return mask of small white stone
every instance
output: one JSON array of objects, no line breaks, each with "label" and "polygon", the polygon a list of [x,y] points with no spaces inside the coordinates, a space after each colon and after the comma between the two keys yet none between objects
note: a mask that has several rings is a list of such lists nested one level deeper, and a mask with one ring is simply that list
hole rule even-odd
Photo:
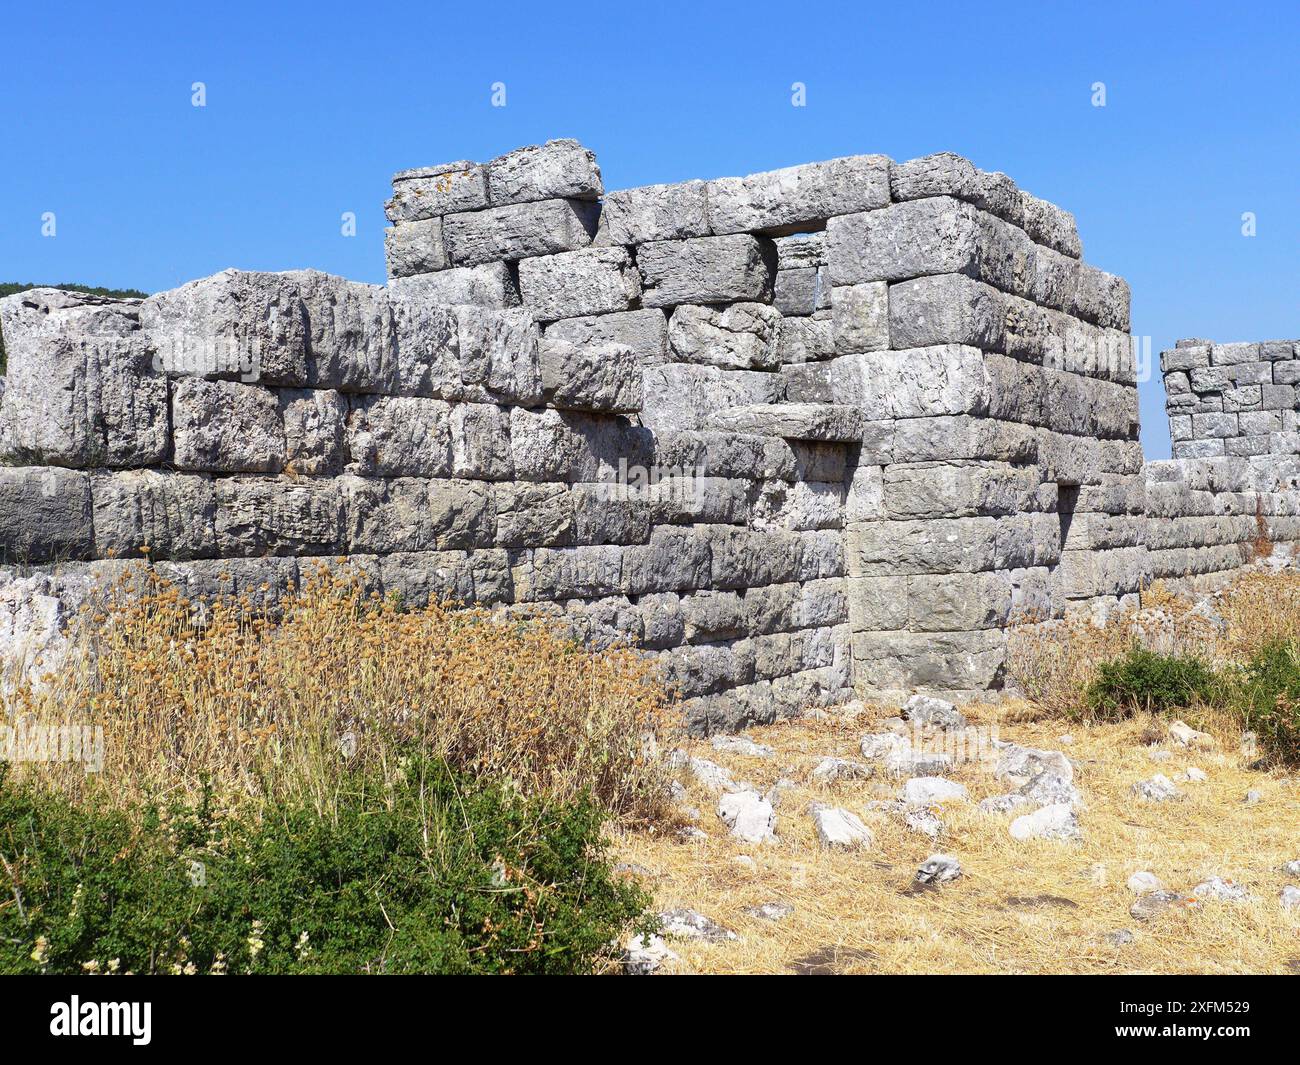
[{"label": "small white stone", "polygon": [[718,815],[729,828],[732,836],[751,843],[762,843],[774,838],[775,815],[772,804],[754,791],[742,791],[724,794],[718,804]]},{"label": "small white stone", "polygon": [[775,921],[784,919],[794,913],[794,907],[790,904],[774,902],[768,902],[755,907],[747,907],[744,912],[754,917],[765,920]]},{"label": "small white stone", "polygon": [[1211,877],[1192,888],[1192,895],[1199,899],[1212,899],[1222,901],[1244,901],[1249,897],[1245,888],[1219,877]]},{"label": "small white stone", "polygon": [[1009,833],[1015,840],[1024,841],[1038,839],[1069,841],[1081,838],[1081,830],[1072,807],[1066,804],[1053,804],[1014,819],[1009,826]]},{"label": "small white stone", "polygon": [[692,909],[681,908],[662,912],[658,915],[664,932],[669,937],[717,942],[738,939],[737,935],[701,913]]},{"label": "small white stone", "polygon": [[1293,885],[1287,885],[1282,888],[1279,896],[1279,900],[1281,907],[1288,910],[1293,909],[1300,908],[1300,888]]},{"label": "small white stone", "polygon": [[1204,750],[1213,748],[1217,744],[1213,736],[1197,730],[1178,719],[1169,726],[1168,733],[1170,739],[1180,746]]},{"label": "small white stone", "polygon": [[1165,885],[1156,875],[1148,871],[1134,872],[1128,879],[1127,886],[1134,894],[1143,894],[1165,890]]},{"label": "small white stone", "polygon": [[677,960],[678,956],[670,950],[660,936],[651,935],[647,938],[638,933],[628,941],[624,962],[625,972],[629,975],[648,975],[659,969],[664,962]]},{"label": "small white stone", "polygon": [[900,796],[905,802],[914,807],[927,807],[937,805],[950,801],[965,801],[968,797],[967,789],[962,784],[937,776],[925,776],[909,779],[903,786]]},{"label": "small white stone", "polygon": [[867,779],[874,774],[871,767],[860,762],[834,757],[824,757],[811,772],[812,780],[819,783],[829,783],[838,781]]},{"label": "small white stone", "polygon": [[956,708],[952,703],[933,697],[918,694],[910,697],[903,709],[903,717],[913,724],[930,725],[944,730],[965,728],[967,724],[966,718]]},{"label": "small white stone", "polygon": [[1183,779],[1190,784],[1203,784],[1210,779],[1208,774],[1203,770],[1193,765],[1187,767],[1187,771],[1183,775]]},{"label": "small white stone", "polygon": [[1133,795],[1141,801],[1154,802],[1162,802],[1181,797],[1174,783],[1162,774],[1157,774],[1150,779],[1134,784],[1131,790]]},{"label": "small white stone", "polygon": [[874,841],[872,833],[856,815],[844,809],[814,805],[811,810],[818,838],[823,847],[851,849],[870,847]]},{"label": "small white stone", "polygon": [[1247,805],[1255,805],[1262,801],[1262,793],[1258,790],[1252,789],[1247,792],[1243,801]]},{"label": "small white stone", "polygon": [[726,735],[715,735],[711,741],[712,747],[717,751],[733,753],[751,757],[769,757],[775,754],[775,749],[767,745],[757,743],[747,737]]}]

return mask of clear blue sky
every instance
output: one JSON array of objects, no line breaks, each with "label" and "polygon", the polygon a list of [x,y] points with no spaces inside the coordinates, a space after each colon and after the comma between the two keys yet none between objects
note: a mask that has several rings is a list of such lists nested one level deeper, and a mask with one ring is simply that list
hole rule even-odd
[{"label": "clear blue sky", "polygon": [[[1088,261],[1126,277],[1133,287],[1133,332],[1151,336],[1155,352],[1183,335],[1249,340],[1300,336],[1300,93],[1298,4],[1049,3],[709,3],[561,6],[551,4],[263,3],[10,5],[5,14],[0,84],[7,158],[0,170],[0,280],[85,283],[158,290],[230,266],[271,270],[310,266],[364,280],[383,280],[382,205],[392,170],[460,158],[479,159],[554,136],[576,136],[598,153],[607,188],[743,173],[851,153],[882,152],[900,159],[951,149],[1076,213]],[[1169,453],[1160,383],[1143,388],[1144,440],[1151,458]],[[507,107],[491,107],[491,84],[505,82]],[[344,211],[357,214],[356,237],[339,234]],[[191,84],[207,86],[207,107],[191,107]],[[807,85],[807,107],[789,103],[794,81]],[[41,215],[57,217],[57,238],[41,237]],[[1091,106],[1092,84],[1106,85],[1107,107]],[[1245,211],[1257,216],[1257,236],[1240,235]]]}]

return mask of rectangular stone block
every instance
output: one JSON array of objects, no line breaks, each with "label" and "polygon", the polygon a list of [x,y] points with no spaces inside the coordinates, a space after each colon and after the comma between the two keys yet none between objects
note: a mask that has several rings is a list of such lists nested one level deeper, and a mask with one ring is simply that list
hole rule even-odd
[{"label": "rectangular stone block", "polygon": [[496,543],[503,548],[525,548],[566,546],[572,543],[574,528],[572,499],[568,485],[553,483],[506,482],[495,486],[494,494],[497,522]]},{"label": "rectangular stone block", "polygon": [[682,592],[710,587],[711,542],[710,531],[721,527],[717,526],[686,529],[661,526],[652,530],[649,543],[624,548],[621,587],[622,594],[637,596],[651,593]]},{"label": "rectangular stone block", "polygon": [[0,457],[8,463],[84,467],[145,465],[162,461],[167,455],[167,381],[152,365],[151,351],[137,331],[139,304],[38,288],[0,299],[0,324],[7,350],[8,374],[0,418]]},{"label": "rectangular stone block", "polygon": [[905,350],[869,352],[839,357],[832,364],[833,391],[840,402],[858,404],[869,419],[899,419],[986,412],[991,389],[983,352],[968,346],[945,345]]},{"label": "rectangular stone block", "polygon": [[532,411],[515,406],[511,411],[510,441],[516,478],[526,481],[594,482],[615,480],[621,464],[650,466],[654,464],[650,436],[622,419],[554,409]]},{"label": "rectangular stone block", "polygon": [[345,426],[348,414],[347,400],[336,391],[317,389],[281,389],[277,394],[286,443],[284,472],[291,475],[312,476],[330,476],[340,472],[346,460]]},{"label": "rectangular stone block", "polygon": [[442,218],[431,218],[424,220],[402,223],[384,230],[387,275],[391,278],[444,270],[449,264],[443,238]]},{"label": "rectangular stone block", "polygon": [[215,527],[217,554],[221,557],[299,556],[304,555],[337,554],[344,549],[344,499],[335,479],[299,479],[263,477],[228,477],[215,480]]},{"label": "rectangular stone block", "polygon": [[711,422],[714,427],[737,432],[776,436],[789,440],[851,443],[862,440],[865,417],[857,407],[845,405],[780,403],[731,407],[716,411]]},{"label": "rectangular stone block", "polygon": [[412,222],[458,212],[478,210],[488,206],[487,172],[485,167],[468,161],[459,161],[441,165],[404,170],[393,176],[393,197],[386,202],[385,212],[389,221],[395,223]]},{"label": "rectangular stone block", "polygon": [[545,337],[555,340],[563,340],[575,345],[617,343],[630,347],[644,366],[665,362],[667,355],[667,319],[664,312],[658,309],[646,309],[594,316],[587,316],[552,322],[545,327]]},{"label": "rectangular stone block", "polygon": [[5,564],[22,564],[58,560],[77,560],[93,558],[95,554],[91,481],[89,474],[57,467],[0,467],[0,556]]},{"label": "rectangular stone block", "polygon": [[650,242],[638,248],[637,263],[642,279],[642,305],[648,307],[665,307],[683,304],[702,304],[741,301],[771,302],[775,268],[775,249],[770,241],[744,234],[673,241]]},{"label": "rectangular stone block", "polygon": [[525,259],[519,265],[519,282],[524,305],[540,322],[625,311],[640,297],[640,276],[624,248],[601,247]]},{"label": "rectangular stone block", "polygon": [[215,514],[215,491],[211,477],[150,470],[133,470],[92,474],[95,553],[100,558],[138,558],[180,560],[211,557],[216,553]]},{"label": "rectangular stone block", "polygon": [[366,396],[355,399],[347,420],[346,438],[350,472],[372,477],[446,477],[452,473],[450,422],[450,406],[443,400],[418,397]]},{"label": "rectangular stone block", "polygon": [[532,203],[519,203],[471,213],[447,215],[443,221],[443,234],[450,261],[454,266],[471,266],[500,261],[511,261],[575,250],[590,245],[600,207],[590,202],[572,199],[550,199]]},{"label": "rectangular stone block", "polygon": [[286,440],[277,394],[271,389],[224,380],[210,381],[194,378],[183,378],[174,383],[172,396],[173,460],[178,469],[203,472],[234,473],[278,473],[284,468],[286,457]]},{"label": "rectangular stone block", "polygon": [[318,388],[333,388],[347,392],[396,392],[399,381],[399,359],[393,306],[384,287],[355,282],[310,270],[293,272],[306,311],[308,328],[307,385]]},{"label": "rectangular stone block", "polygon": [[828,270],[824,267],[789,269],[778,266],[775,281],[773,304],[785,316],[809,316],[820,310],[829,309],[832,304]]},{"label": "rectangular stone block", "polygon": [[539,146],[526,146],[499,156],[486,165],[490,201],[494,206],[555,199],[597,200],[603,195],[603,187],[600,171],[593,153],[574,139],[553,139]]},{"label": "rectangular stone block", "polygon": [[541,343],[539,353],[543,390],[549,402],[557,408],[610,413],[631,413],[641,409],[643,400],[641,367],[634,352],[628,346],[615,344],[577,346],[548,336]]},{"label": "rectangular stone block", "polygon": [[450,606],[469,605],[480,601],[475,584],[473,567],[469,553],[461,551],[422,551],[418,552],[401,552],[379,558],[379,572],[385,596],[394,597],[405,607],[420,608],[432,601]]},{"label": "rectangular stone block", "polygon": [[465,403],[452,405],[450,414],[451,472],[454,477],[493,481],[510,479],[515,475],[510,444],[510,415],[508,409],[489,404]]},{"label": "rectangular stone block", "polygon": [[460,398],[481,401],[498,401],[532,406],[542,400],[542,387],[538,349],[539,329],[528,313],[521,310],[500,311],[470,306],[459,306],[454,309],[460,380],[464,386]]},{"label": "rectangular stone block", "polygon": [[[855,285],[839,286],[832,291],[832,318],[835,348],[837,355],[880,350],[891,347],[889,287],[885,282],[868,282]],[[900,341],[896,346],[903,347],[920,346]]]},{"label": "rectangular stone block", "polygon": [[852,643],[855,688],[864,694],[886,691],[912,691],[918,688],[944,690],[973,690],[994,687],[1001,678],[1005,659],[1005,637],[1000,631],[984,629],[966,633],[854,632]]},{"label": "rectangular stone block", "polygon": [[733,369],[772,370],[779,366],[778,340],[782,324],[781,314],[769,305],[757,303],[738,303],[724,307],[680,306],[674,309],[668,323],[668,339],[674,360],[685,363],[698,363]]},{"label": "rectangular stone block", "polygon": [[574,520],[574,534],[576,542],[584,544],[644,544],[649,540],[651,525],[651,505],[647,497],[623,484],[604,482],[573,485],[571,491]]},{"label": "rectangular stone block", "polygon": [[784,365],[792,365],[829,359],[835,355],[835,338],[832,318],[823,311],[812,317],[790,317],[783,320],[778,343],[779,360]]},{"label": "rectangular stone block", "polygon": [[652,185],[607,193],[603,203],[598,241],[616,245],[635,245],[652,241],[677,240],[706,236],[710,234],[707,206],[706,183],[698,179],[681,183]]},{"label": "rectangular stone block", "polygon": [[674,364],[643,368],[644,397],[641,423],[659,434],[713,427],[717,412],[728,407],[780,401],[781,377],[777,374],[757,371],[725,370],[718,367]]},{"label": "rectangular stone block", "polygon": [[979,244],[978,209],[948,197],[932,197],[832,219],[827,226],[827,256],[832,284],[838,286],[873,281],[899,281],[934,274],[965,273],[974,276],[979,266]]},{"label": "rectangular stone block", "polygon": [[491,486],[477,481],[400,478],[389,480],[346,475],[335,480],[345,501],[348,550],[352,553],[388,554],[403,551],[454,550],[494,546],[496,531]]},{"label": "rectangular stone block", "polygon": [[708,206],[711,228],[716,235],[756,231],[778,235],[803,229],[820,228],[829,218],[882,207],[889,202],[889,160],[880,154],[840,158],[741,177],[716,179],[708,183]]},{"label": "rectangular stone block", "polygon": [[462,267],[446,269],[440,272],[392,279],[389,286],[391,291],[407,296],[418,296],[432,303],[449,305],[464,304],[495,308],[517,307],[521,301],[514,279],[505,263],[493,262],[474,267]]}]

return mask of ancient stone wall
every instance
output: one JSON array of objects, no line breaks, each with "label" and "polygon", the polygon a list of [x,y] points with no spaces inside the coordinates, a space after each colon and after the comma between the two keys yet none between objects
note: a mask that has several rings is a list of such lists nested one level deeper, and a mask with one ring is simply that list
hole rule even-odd
[{"label": "ancient stone wall", "polygon": [[[0,302],[11,367],[0,421],[0,548],[13,566],[93,576],[143,558],[199,596],[244,591],[268,603],[319,565],[346,556],[376,591],[416,604],[435,596],[565,620],[590,643],[631,639],[660,661],[696,729],[732,728],[862,693],[981,692],[1002,685],[1007,624],[1127,604],[1151,577],[1223,574],[1240,567],[1263,522],[1281,540],[1297,537],[1293,489],[1269,466],[1142,462],[1126,283],[1084,263],[1072,216],[951,154],[900,163],[868,154],[754,175],[605,192],[594,155],[574,141],[554,141],[481,164],[462,162],[398,173],[388,211],[386,287],[311,273],[224,273],[136,302],[36,290]],[[1283,365],[1265,356],[1230,365]]]}]

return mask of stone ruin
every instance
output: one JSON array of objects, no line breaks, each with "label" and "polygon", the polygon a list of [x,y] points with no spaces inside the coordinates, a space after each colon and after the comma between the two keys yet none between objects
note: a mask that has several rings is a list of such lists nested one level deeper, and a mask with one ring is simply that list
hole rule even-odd
[{"label": "stone ruin", "polygon": [[58,630],[73,592],[142,559],[194,596],[246,593],[266,609],[319,565],[346,559],[374,590],[416,605],[437,597],[563,621],[592,646],[627,639],[657,657],[696,731],[732,729],[860,695],[887,698],[918,690],[963,696],[997,690],[1006,681],[1005,630],[1012,623],[1106,614],[1157,577],[1202,582],[1229,577],[1250,561],[1255,542],[1298,539],[1297,345],[1183,343],[1162,355],[1176,459],[1143,463],[1127,283],[1084,262],[1073,216],[950,153],[900,163],[867,154],[752,175],[605,192],[593,153],[563,139],[480,163],[460,162],[397,173],[387,211],[388,285],[372,286],[314,272],[224,272],[136,302],[36,289],[0,301],[9,368],[0,420],[0,545],[5,561],[0,644],[12,653],[24,628]]}]

